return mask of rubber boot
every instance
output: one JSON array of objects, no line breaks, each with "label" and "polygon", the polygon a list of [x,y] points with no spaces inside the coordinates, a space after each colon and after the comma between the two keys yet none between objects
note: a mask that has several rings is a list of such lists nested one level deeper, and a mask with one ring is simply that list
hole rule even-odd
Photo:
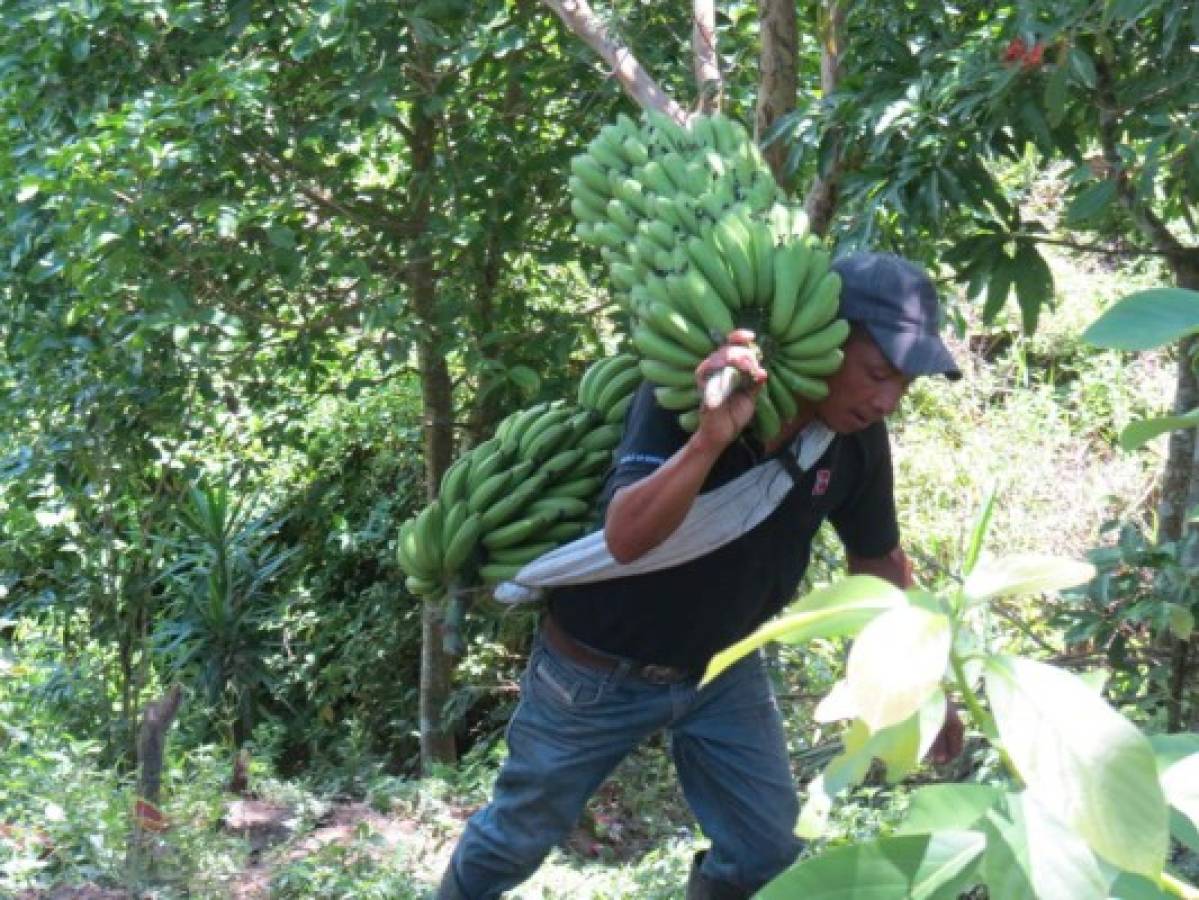
[{"label": "rubber boot", "polygon": [[707,851],[698,851],[694,856],[686,890],[686,900],[747,900],[751,897],[753,892],[727,882],[714,879],[702,873],[700,868]]}]

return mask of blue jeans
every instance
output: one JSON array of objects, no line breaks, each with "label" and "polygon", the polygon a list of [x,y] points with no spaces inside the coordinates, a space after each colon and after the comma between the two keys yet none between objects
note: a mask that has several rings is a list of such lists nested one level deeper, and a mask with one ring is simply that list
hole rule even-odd
[{"label": "blue jeans", "polygon": [[498,777],[492,802],[469,820],[449,866],[459,894],[468,900],[490,900],[531,876],[552,848],[567,837],[589,797],[627,754],[656,731],[669,728],[673,760],[687,801],[712,845],[702,864],[703,875],[753,891],[791,864],[802,847],[793,831],[799,809],[781,720],[762,658],[757,653],[737,663],[701,692],[693,679],[670,685],[652,684],[629,673],[626,663],[608,673],[576,663],[537,639],[522,681],[521,699],[507,730],[509,755]]}]

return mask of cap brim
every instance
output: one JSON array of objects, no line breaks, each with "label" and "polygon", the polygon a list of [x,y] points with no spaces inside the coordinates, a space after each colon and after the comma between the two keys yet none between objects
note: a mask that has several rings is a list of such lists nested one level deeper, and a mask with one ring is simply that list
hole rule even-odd
[{"label": "cap brim", "polygon": [[928,375],[942,375],[951,380],[957,380],[963,377],[949,350],[939,338],[916,328],[906,328],[901,325],[888,325],[869,320],[862,322],[890,363],[905,375],[912,377]]}]

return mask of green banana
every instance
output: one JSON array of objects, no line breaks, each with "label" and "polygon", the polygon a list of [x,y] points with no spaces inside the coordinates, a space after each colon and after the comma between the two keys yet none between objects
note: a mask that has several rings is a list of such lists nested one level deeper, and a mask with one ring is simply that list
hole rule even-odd
[{"label": "green banana", "polygon": [[647,358],[641,360],[639,365],[642,376],[655,385],[678,388],[695,387],[695,375],[692,367],[677,367],[668,365],[656,359]]},{"label": "green banana", "polygon": [[735,329],[736,325],[729,310],[706,278],[694,267],[690,267],[683,275],[673,276],[666,281],[666,287],[677,307],[691,313],[691,318],[698,318],[710,335],[720,343]]},{"label": "green banana", "polygon": [[444,473],[438,493],[445,503],[453,504],[464,498],[468,481],[469,472],[473,462],[473,454],[464,454],[455,461]]},{"label": "green banana", "polygon": [[447,542],[443,562],[443,572],[448,576],[458,572],[463,566],[477,545],[482,533],[482,517],[477,513],[472,513],[462,524]]},{"label": "green banana", "polygon": [[559,439],[567,433],[567,429],[561,426],[570,418],[574,411],[571,407],[563,406],[557,406],[544,412],[523,431],[518,444],[518,454],[521,459],[541,459],[535,453],[531,452],[531,447],[548,432],[556,431]]},{"label": "green banana", "polygon": [[774,247],[773,234],[768,223],[761,221],[754,221],[750,225],[751,244],[754,254],[755,290],[754,300],[759,306],[766,307],[772,302],[774,291]]},{"label": "green banana", "polygon": [[683,346],[702,357],[706,356],[715,349],[716,344],[703,328],[692,322],[674,307],[661,303],[650,303],[645,312],[646,322],[654,328],[659,334]]},{"label": "green banana", "polygon": [[844,354],[842,350],[838,348],[819,356],[812,356],[793,359],[783,353],[778,356],[787,366],[794,373],[806,376],[819,377],[825,377],[833,374],[839,370],[843,362]]},{"label": "green banana", "polygon": [[[783,333],[780,342],[785,345],[801,339],[812,332],[824,327],[835,318],[839,305],[840,289],[841,283],[839,274],[830,271],[824,274],[815,285],[812,291],[800,293],[803,297],[794,317]],[[814,260],[811,265],[817,265],[820,260]]]},{"label": "green banana", "polygon": [[614,196],[608,203],[605,209],[608,219],[619,227],[629,238],[638,232],[638,220],[632,213],[627,204]]},{"label": "green banana", "polygon": [[[590,453],[597,451],[610,452],[619,442],[623,432],[622,426],[618,423],[615,424],[601,424],[579,440],[578,447]],[[586,464],[586,457],[576,465],[581,466]]]},{"label": "green banana", "polygon": [[610,188],[607,174],[593,156],[585,154],[580,154],[572,158],[570,164],[571,172],[592,190],[606,197],[610,192]]},{"label": "green banana", "polygon": [[773,257],[774,289],[770,306],[769,333],[776,337],[782,337],[795,316],[799,299],[799,289],[805,277],[807,265],[812,258],[802,243],[794,242],[784,244],[775,250]]},{"label": "green banana", "polygon": [[587,451],[578,446],[574,446],[559,451],[554,455],[548,458],[542,467],[551,482],[555,482],[561,477],[568,474],[582,459],[586,455]]},{"label": "green banana", "polygon": [[698,389],[694,384],[688,387],[661,387],[655,388],[654,393],[656,399],[662,408],[674,411],[684,411],[698,407],[700,400],[700,394]]},{"label": "green banana", "polygon": [[769,367],[766,388],[769,393],[769,397],[782,423],[790,422],[798,415],[799,407],[794,395],[777,375],[774,367]]},{"label": "green banana", "polygon": [[821,356],[843,344],[850,331],[849,323],[843,319],[836,319],[825,327],[800,340],[783,345],[780,351],[781,355],[792,358],[799,358],[817,356]]},{"label": "green banana", "polygon": [[828,394],[829,390],[827,384],[818,378],[802,375],[792,371],[783,359],[775,359],[774,364],[774,370],[791,393],[816,401],[823,400]]},{"label": "green banana", "polygon": [[483,530],[489,533],[512,519],[541,491],[548,479],[540,472],[533,475],[522,482],[506,496],[498,500],[481,513]]},{"label": "green banana", "polygon": [[483,481],[478,488],[471,492],[467,499],[468,507],[471,513],[481,513],[489,508],[507,491],[513,480],[513,469],[503,469]]},{"label": "green banana", "polygon": [[700,412],[697,408],[683,413],[678,416],[678,421],[681,427],[687,432],[692,433],[698,428]]},{"label": "green banana", "polygon": [[592,523],[585,521],[568,521],[560,522],[546,530],[543,535],[547,541],[552,541],[560,545],[574,540],[586,534],[590,533],[593,528]]},{"label": "green banana", "polygon": [[502,526],[490,529],[482,536],[482,545],[489,550],[503,549],[527,542],[532,536],[550,526],[557,520],[557,516],[547,511],[530,515]]},{"label": "green banana", "polygon": [[556,549],[558,545],[555,541],[549,539],[535,544],[524,544],[507,548],[492,550],[489,554],[489,563],[494,564],[523,566],[536,559]]},{"label": "green banana", "polygon": [[441,502],[434,500],[424,508],[416,520],[416,537],[417,557],[424,572],[436,572],[440,570],[440,562],[442,555],[441,537],[443,517]]},{"label": "green banana", "polygon": [[441,586],[439,581],[432,579],[416,575],[408,575],[405,579],[405,587],[411,593],[417,596],[427,596],[433,594],[439,590]]},{"label": "green banana", "polygon": [[631,397],[641,380],[640,368],[634,367],[616,373],[602,388],[597,398],[596,409],[606,416],[613,406],[627,396]]},{"label": "green banana", "polygon": [[[439,545],[443,548],[448,548],[450,541],[470,515],[468,505],[465,500],[460,501],[447,506],[445,499],[439,497],[443,503],[444,513]],[[453,571],[446,569],[444,556],[442,562],[442,571]]]},{"label": "green banana", "polygon": [[479,576],[485,584],[492,585],[513,579],[525,564],[518,564],[487,563],[479,568]]},{"label": "green banana", "polygon": [[605,417],[606,423],[622,423],[629,407],[634,399],[634,395],[630,393],[629,395],[615,403],[609,410]]},{"label": "green banana", "polygon": [[718,250],[711,241],[710,235],[708,239],[693,237],[686,242],[685,248],[691,262],[705,278],[729,310],[737,310],[740,306],[740,299],[736,284]]},{"label": "green banana", "polygon": [[781,426],[780,416],[767,391],[760,391],[757,396],[755,404],[753,421],[755,430],[760,440],[767,443],[779,433]]},{"label": "green banana", "polygon": [[657,194],[668,197],[674,197],[677,193],[677,189],[669,177],[661,163],[656,160],[651,160],[634,171],[634,177],[638,179],[643,187]]},{"label": "green banana", "polygon": [[578,498],[558,496],[547,496],[533,502],[529,507],[529,514],[552,514],[556,521],[576,519],[587,514],[590,508],[590,504],[584,500]]},{"label": "green banana", "polygon": [[659,334],[645,323],[634,328],[632,339],[635,347],[646,357],[658,360],[665,364],[680,367],[690,367],[693,371],[707,353],[697,353]]},{"label": "green banana", "polygon": [[749,233],[741,216],[737,212],[725,216],[713,226],[711,236],[712,240],[732,273],[737,289],[737,308],[753,303],[756,293],[753,250]]},{"label": "green banana", "polygon": [[[589,501],[594,498],[595,494],[602,484],[602,477],[591,475],[589,476],[577,477],[572,480],[560,482],[546,490],[544,497],[571,497]],[[582,455],[586,456],[586,450]]]}]

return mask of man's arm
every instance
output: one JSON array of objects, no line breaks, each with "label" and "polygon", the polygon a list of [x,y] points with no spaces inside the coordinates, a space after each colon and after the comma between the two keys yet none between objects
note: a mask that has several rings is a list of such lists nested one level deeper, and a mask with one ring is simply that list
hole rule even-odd
[{"label": "man's arm", "polygon": [[756,394],[763,386],[766,375],[756,355],[747,347],[754,339],[753,332],[738,330],[728,335],[727,344],[717,349],[696,367],[696,383],[702,392],[708,377],[726,366],[734,366],[750,378],[750,389],[736,391],[719,407],[710,410],[701,404],[700,425],[691,438],[659,468],[639,481],[619,489],[612,498],[605,517],[604,535],[610,553],[617,562],[624,564],[634,561],[666,540],[681,524],[716,460],[752,418]]},{"label": "man's arm", "polygon": [[848,570],[850,574],[864,574],[873,575],[888,581],[901,589],[905,589],[914,585],[912,564],[900,546],[882,557],[864,557],[847,553]]}]

